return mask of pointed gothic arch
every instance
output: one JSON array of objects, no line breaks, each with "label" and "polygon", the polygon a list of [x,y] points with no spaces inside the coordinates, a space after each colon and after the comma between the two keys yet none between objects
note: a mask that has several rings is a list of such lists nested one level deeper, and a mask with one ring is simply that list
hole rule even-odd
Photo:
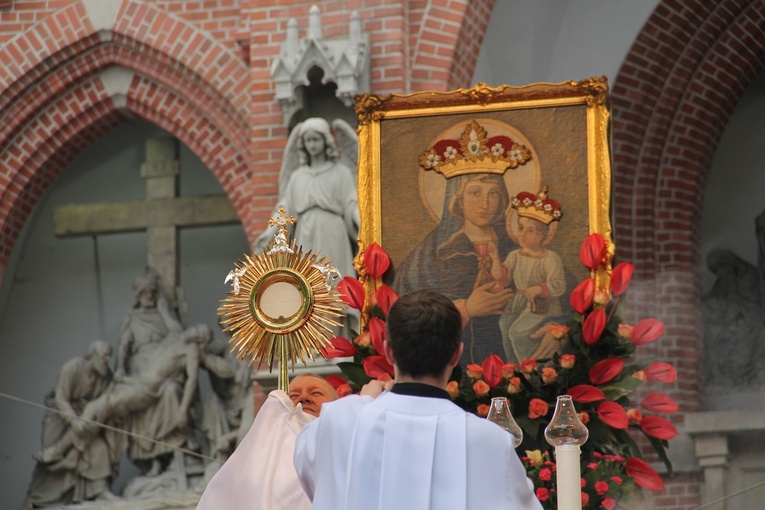
[{"label": "pointed gothic arch", "polygon": [[448,6],[441,2],[429,2],[421,7],[409,8],[409,16],[411,59],[411,90],[447,90],[470,86],[483,38],[496,0],[478,0],[469,2],[451,2]]},{"label": "pointed gothic arch", "polygon": [[79,0],[49,16],[7,43],[8,53],[13,59],[0,85],[0,111],[10,122],[0,128],[0,167],[6,169],[0,180],[4,184],[0,210],[0,277],[8,261],[13,245],[33,207],[70,159],[105,132],[132,113],[158,125],[185,143],[210,169],[219,180],[237,210],[244,216],[249,199],[246,184],[250,171],[248,160],[248,70],[235,54],[194,26],[149,4],[124,0],[106,17],[88,12],[94,0]]},{"label": "pointed gothic arch", "polygon": [[[738,102],[752,81],[765,67],[765,0],[739,2],[734,0],[677,2],[662,0],[638,35],[623,64],[612,87],[613,119],[614,228],[618,257],[636,264],[634,280],[640,284],[633,296],[633,307],[639,316],[659,314],[666,324],[666,333],[660,346],[654,347],[658,356],[676,364],[679,382],[676,391],[685,413],[701,410],[703,395],[701,360],[703,353],[703,329],[701,317],[701,221],[706,180],[721,136]],[[697,475],[668,481],[668,485],[685,485],[684,490],[698,498],[702,481]],[[668,310],[671,316],[662,317],[661,313]]]}]

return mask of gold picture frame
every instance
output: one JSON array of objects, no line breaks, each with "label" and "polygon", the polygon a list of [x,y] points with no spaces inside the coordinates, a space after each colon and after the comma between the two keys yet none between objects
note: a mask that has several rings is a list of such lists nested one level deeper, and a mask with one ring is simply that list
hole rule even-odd
[{"label": "gold picture frame", "polygon": [[[428,286],[456,298],[458,293],[448,280],[459,280],[461,274],[434,274],[432,279],[421,277],[429,271],[441,269],[429,258],[423,243],[433,242],[432,259],[441,259],[438,251],[452,234],[445,228],[446,218],[454,210],[456,180],[480,174],[500,176],[505,220],[515,211],[507,201],[525,191],[537,195],[547,188],[549,198],[560,205],[562,215],[545,239],[545,246],[559,254],[568,279],[565,293],[559,300],[565,308],[572,287],[590,274],[579,261],[579,248],[587,235],[596,232],[605,238],[609,252],[613,255],[610,218],[611,167],[608,141],[610,122],[607,81],[605,77],[594,77],[582,81],[553,84],[540,83],[521,87],[477,85],[473,88],[442,92],[421,92],[405,95],[376,96],[368,94],[357,97],[356,110],[359,126],[359,161],[358,188],[361,223],[359,234],[360,254],[355,263],[364,281],[363,250],[372,243],[379,243],[390,255],[393,267],[391,283],[399,293],[407,286],[400,283],[415,264],[408,261],[419,252],[419,287]],[[506,234],[515,240],[518,226],[505,221]],[[595,275],[601,286],[608,280],[607,269]],[[481,141],[483,149],[471,155],[470,143]],[[432,238],[442,228],[445,236],[438,245]],[[447,283],[435,284],[439,278]],[[469,224],[462,219],[464,230]]]}]

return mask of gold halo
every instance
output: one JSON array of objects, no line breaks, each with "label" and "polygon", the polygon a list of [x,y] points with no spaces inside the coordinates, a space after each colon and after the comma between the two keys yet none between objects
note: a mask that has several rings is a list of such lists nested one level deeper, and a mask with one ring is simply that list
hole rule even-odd
[{"label": "gold halo", "polygon": [[[289,359],[292,370],[298,358],[306,365],[306,357],[314,360],[314,352],[318,352],[328,344],[334,333],[332,328],[342,326],[336,319],[343,316],[341,310],[345,308],[336,287],[327,283],[327,278],[317,266],[327,265],[327,259],[311,252],[305,253],[291,241],[290,246],[292,252],[267,252],[252,256],[245,255],[245,260],[234,264],[239,275],[238,292],[230,291],[217,311],[226,332],[232,332],[231,341],[239,359],[249,358],[260,367],[264,362],[272,370],[275,357],[281,357],[283,368]],[[298,293],[300,301],[283,315],[277,315],[272,307],[266,307],[263,299],[269,290],[274,288],[277,284],[288,289],[288,293]]]}]

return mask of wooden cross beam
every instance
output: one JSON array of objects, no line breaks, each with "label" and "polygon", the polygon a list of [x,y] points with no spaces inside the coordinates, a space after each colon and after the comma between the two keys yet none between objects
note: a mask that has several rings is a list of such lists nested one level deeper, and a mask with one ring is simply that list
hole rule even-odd
[{"label": "wooden cross beam", "polygon": [[147,161],[141,165],[141,176],[146,180],[147,198],[143,201],[116,203],[99,203],[61,206],[54,211],[54,234],[59,237],[92,236],[147,230],[148,266],[156,271],[161,278],[164,291],[171,301],[175,302],[175,292],[179,278],[178,249],[178,229],[182,227],[207,226],[239,223],[239,217],[226,196],[199,196],[177,197],[180,167],[177,157],[178,142],[173,138],[163,137],[148,139],[146,147]]}]

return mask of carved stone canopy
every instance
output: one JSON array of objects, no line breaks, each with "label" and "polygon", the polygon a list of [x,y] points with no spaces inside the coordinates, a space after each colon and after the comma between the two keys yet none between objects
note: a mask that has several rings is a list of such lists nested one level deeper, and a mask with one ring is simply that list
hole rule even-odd
[{"label": "carved stone canopy", "polygon": [[368,34],[362,30],[361,19],[356,11],[351,14],[348,36],[325,40],[322,36],[319,8],[315,5],[309,10],[309,24],[307,36],[299,41],[297,21],[293,18],[288,21],[286,39],[282,45],[279,57],[273,62],[271,74],[276,86],[275,98],[283,112],[286,123],[297,110],[303,107],[303,96],[296,93],[298,86],[309,86],[309,71],[316,66],[323,71],[322,83],[333,82],[337,85],[336,96],[350,107],[354,105],[354,99],[357,94],[368,92],[370,76],[369,63],[370,44]]}]

